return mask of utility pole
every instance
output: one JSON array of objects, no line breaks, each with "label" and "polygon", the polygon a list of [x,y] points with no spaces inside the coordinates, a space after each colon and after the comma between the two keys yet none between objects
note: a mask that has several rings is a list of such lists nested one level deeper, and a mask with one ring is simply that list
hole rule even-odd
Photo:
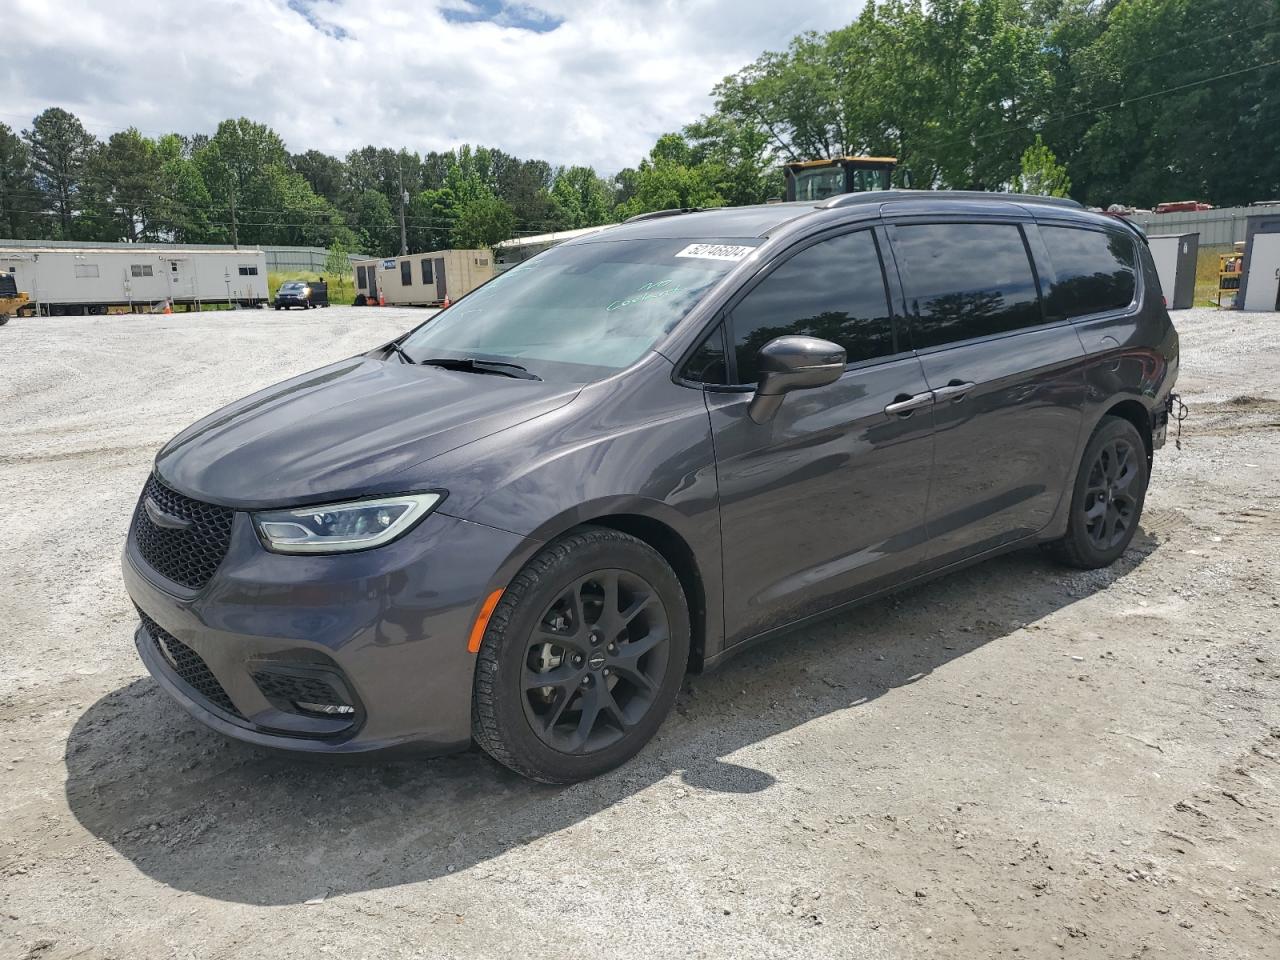
[{"label": "utility pole", "polygon": [[233,187],[230,197],[231,235],[233,248],[238,249],[238,235],[236,211],[236,193]]},{"label": "utility pole", "polygon": [[398,160],[397,168],[400,199],[399,224],[400,228],[400,255],[404,256],[408,254],[406,223],[406,207],[408,199],[408,193],[404,190],[403,179],[402,162]]}]

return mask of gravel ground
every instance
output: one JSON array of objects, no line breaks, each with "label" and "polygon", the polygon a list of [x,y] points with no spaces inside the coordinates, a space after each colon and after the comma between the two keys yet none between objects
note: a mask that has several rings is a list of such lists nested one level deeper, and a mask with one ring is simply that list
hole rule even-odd
[{"label": "gravel ground", "polygon": [[191,420],[255,388],[369,347],[424,316],[421,312],[336,308],[310,313],[17,320],[0,330],[0,621],[7,629],[0,656],[0,956],[29,958],[254,957],[859,957],[1277,957],[1280,953],[1280,538],[1280,315],[1181,311],[1182,392],[1191,409],[1180,442],[1159,454],[1143,527],[1130,552],[1112,569],[1087,573],[1060,570],[1033,552],[1011,555],[788,636],[686,685],[674,715],[635,762],[595,782],[555,789],[520,781],[476,752],[437,760],[304,761],[227,742],[186,717],[145,675],[130,642],[135,619],[117,573],[129,517],[156,448]]}]

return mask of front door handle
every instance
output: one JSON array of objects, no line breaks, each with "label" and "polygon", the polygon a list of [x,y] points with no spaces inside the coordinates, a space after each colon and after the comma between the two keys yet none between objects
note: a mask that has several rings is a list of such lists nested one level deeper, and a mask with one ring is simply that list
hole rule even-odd
[{"label": "front door handle", "polygon": [[934,404],[934,391],[929,391],[913,395],[901,394],[892,402],[884,408],[884,412],[890,416],[908,417],[914,410]]},{"label": "front door handle", "polygon": [[949,400],[957,402],[961,400],[975,387],[975,383],[953,380],[947,385],[933,391],[936,401],[940,403]]}]

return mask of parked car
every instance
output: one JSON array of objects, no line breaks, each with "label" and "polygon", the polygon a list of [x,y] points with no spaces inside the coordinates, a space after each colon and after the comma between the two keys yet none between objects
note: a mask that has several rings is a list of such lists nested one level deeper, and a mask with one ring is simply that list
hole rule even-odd
[{"label": "parked car", "polygon": [[298,307],[306,309],[317,307],[329,307],[327,284],[324,279],[313,281],[287,281],[281,285],[272,304],[276,310]]},{"label": "parked car", "polygon": [[1119,559],[1138,528],[1154,453],[1164,441],[1180,353],[1147,245],[1136,227],[1067,202],[1004,195],[884,192],[802,203],[651,215],[554,248],[510,270],[392,343],[267,388],[195,423],[160,451],[133,518],[122,570],[141,617],[136,647],[157,682],[203,723],[244,741],[317,753],[354,752],[413,742],[446,752],[476,742],[503,764],[535,780],[566,783],[597,775],[631,758],[664,722],[686,671],[713,668],[755,643],[869,599],[1007,551],[1040,544],[1068,565],[1096,569]]}]

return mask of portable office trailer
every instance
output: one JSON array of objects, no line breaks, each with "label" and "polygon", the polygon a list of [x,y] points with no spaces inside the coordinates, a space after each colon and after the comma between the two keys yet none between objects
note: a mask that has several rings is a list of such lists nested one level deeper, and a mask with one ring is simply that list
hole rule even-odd
[{"label": "portable office trailer", "polygon": [[440,306],[446,299],[454,301],[494,276],[493,255],[489,249],[465,249],[429,252],[390,258],[359,260],[354,261],[357,303],[377,303],[381,301],[388,305],[413,306]]},{"label": "portable office trailer", "polygon": [[1169,309],[1190,309],[1194,304],[1194,300],[1199,240],[1198,232],[1179,235],[1149,237],[1149,246],[1165,298]]},{"label": "portable office trailer", "polygon": [[260,250],[203,250],[150,246],[85,247],[0,246],[0,271],[14,277],[17,285],[32,300],[23,312],[47,315],[94,315],[116,310],[139,310],[166,301],[182,306],[229,302],[242,306],[258,306],[268,299],[265,253]]}]

